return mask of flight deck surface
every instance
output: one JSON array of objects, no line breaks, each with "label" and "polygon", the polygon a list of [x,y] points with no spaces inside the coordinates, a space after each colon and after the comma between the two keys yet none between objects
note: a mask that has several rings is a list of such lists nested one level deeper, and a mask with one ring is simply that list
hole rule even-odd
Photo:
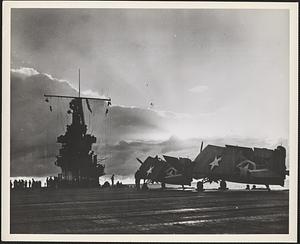
[{"label": "flight deck surface", "polygon": [[109,189],[94,188],[90,189],[44,189],[28,191],[11,191],[11,207],[10,230],[11,234],[287,234],[289,218],[289,190],[279,190],[268,192],[264,190],[247,191],[243,190],[230,190],[226,191],[208,190],[201,193],[191,189],[167,189],[163,191],[156,189],[145,191],[137,191],[133,188]]}]

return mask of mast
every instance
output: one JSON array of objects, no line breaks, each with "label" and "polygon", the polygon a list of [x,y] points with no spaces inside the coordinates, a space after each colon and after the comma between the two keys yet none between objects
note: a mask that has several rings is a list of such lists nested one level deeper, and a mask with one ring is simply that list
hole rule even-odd
[{"label": "mast", "polygon": [[61,182],[68,184],[78,183],[80,185],[89,185],[91,184],[95,186],[99,184],[98,180],[100,176],[104,175],[104,165],[98,163],[97,156],[92,149],[92,144],[96,142],[96,137],[90,134],[87,134],[87,125],[85,124],[82,100],[85,99],[90,112],[92,112],[90,108],[88,100],[95,100],[107,102],[108,107],[111,103],[111,98],[81,97],[80,94],[80,68],[78,72],[79,77],[78,96],[74,96],[50,94],[44,94],[46,101],[51,97],[72,99],[69,104],[68,114],[72,114],[72,121],[70,125],[67,125],[66,133],[57,137],[57,143],[61,143],[61,148],[55,164],[60,167],[62,171],[61,176]]},{"label": "mast", "polygon": [[79,71],[79,96],[77,97],[80,97],[80,68]]}]

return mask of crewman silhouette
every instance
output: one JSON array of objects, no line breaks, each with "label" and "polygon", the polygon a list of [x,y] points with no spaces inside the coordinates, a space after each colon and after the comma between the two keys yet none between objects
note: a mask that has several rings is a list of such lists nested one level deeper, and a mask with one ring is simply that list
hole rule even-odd
[{"label": "crewman silhouette", "polygon": [[114,173],[111,178],[112,184],[113,187],[114,185]]}]

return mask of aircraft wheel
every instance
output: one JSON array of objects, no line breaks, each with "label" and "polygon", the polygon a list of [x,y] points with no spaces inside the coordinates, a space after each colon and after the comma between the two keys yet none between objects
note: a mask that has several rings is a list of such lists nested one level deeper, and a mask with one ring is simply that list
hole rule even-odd
[{"label": "aircraft wheel", "polygon": [[203,191],[204,190],[203,183],[204,182],[200,181],[198,182],[197,183],[197,191]]},{"label": "aircraft wheel", "polygon": [[147,183],[144,183],[142,187],[142,191],[143,189],[144,191],[149,189],[147,185]]},{"label": "aircraft wheel", "polygon": [[227,188],[227,186],[226,181],[222,180],[220,183],[220,189],[222,190],[226,190]]}]

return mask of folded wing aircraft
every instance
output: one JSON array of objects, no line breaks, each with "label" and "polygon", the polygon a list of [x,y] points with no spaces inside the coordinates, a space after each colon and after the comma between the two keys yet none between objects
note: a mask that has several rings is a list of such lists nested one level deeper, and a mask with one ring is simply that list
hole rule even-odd
[{"label": "folded wing aircraft", "polygon": [[201,190],[202,186],[202,183],[215,181],[216,182],[221,182],[221,187],[222,189],[226,188],[226,181],[250,184],[261,184],[266,185],[269,190],[269,185],[279,185],[283,186],[286,174],[288,174],[285,164],[286,152],[285,147],[279,146],[274,150],[263,148],[252,148],[227,145],[225,147],[221,147],[212,145],[208,145],[194,160],[194,167],[192,173],[193,178],[203,180],[197,185]]},{"label": "folded wing aircraft", "polygon": [[208,145],[202,150],[202,143],[200,154],[192,161],[187,158],[179,158],[163,155],[164,160],[156,156],[155,158],[149,157],[143,162],[138,159],[141,165],[135,177],[148,182],[161,182],[162,184],[191,185],[193,178],[200,180],[197,185],[198,190],[203,190],[203,184],[207,182],[220,182],[220,189],[226,189],[226,181],[250,184],[264,184],[269,190],[269,185],[279,185],[283,186],[285,178],[288,173],[285,166],[286,152],[285,147],[279,146],[274,150],[263,148],[252,148],[228,145],[224,147],[212,145]]},{"label": "folded wing aircraft", "polygon": [[191,173],[186,171],[191,169],[191,164],[192,164],[191,160],[184,160],[166,156],[164,156],[165,160],[162,159],[157,156],[155,157],[151,157],[149,156],[143,163],[140,159],[136,159],[142,164],[138,170],[135,174],[136,182],[142,179],[146,182],[160,182],[164,185],[165,184],[186,185],[190,185],[192,180]]}]

